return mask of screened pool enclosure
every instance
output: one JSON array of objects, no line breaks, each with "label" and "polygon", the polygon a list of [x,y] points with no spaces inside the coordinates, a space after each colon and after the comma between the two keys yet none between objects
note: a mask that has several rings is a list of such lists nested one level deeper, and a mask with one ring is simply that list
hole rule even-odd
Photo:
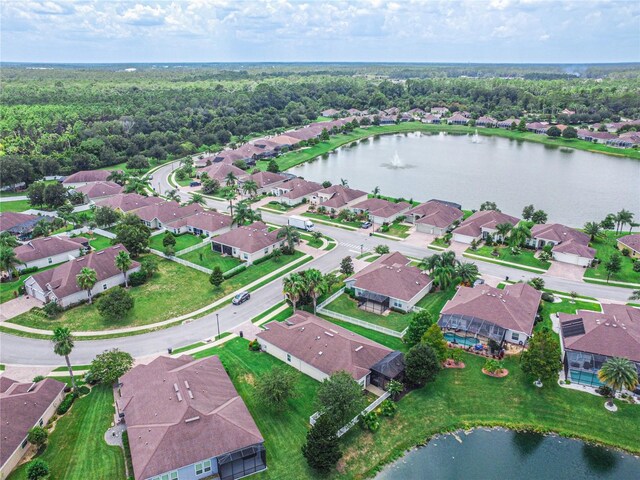
[{"label": "screened pool enclosure", "polygon": [[459,336],[472,337],[481,341],[482,339],[493,340],[499,344],[503,341],[507,330],[488,321],[477,317],[454,314],[445,314],[439,319],[438,324],[441,328],[452,332],[456,332]]}]

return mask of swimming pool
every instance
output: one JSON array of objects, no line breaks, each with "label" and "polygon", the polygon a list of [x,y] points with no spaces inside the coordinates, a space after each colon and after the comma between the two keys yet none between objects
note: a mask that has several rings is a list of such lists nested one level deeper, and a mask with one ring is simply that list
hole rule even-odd
[{"label": "swimming pool", "polygon": [[574,369],[569,369],[569,378],[571,382],[585,385],[594,387],[598,387],[604,385],[599,379],[596,373]]},{"label": "swimming pool", "polygon": [[474,338],[470,337],[464,337],[454,333],[448,332],[444,334],[444,337],[448,342],[455,343],[466,346],[473,346],[481,342]]}]

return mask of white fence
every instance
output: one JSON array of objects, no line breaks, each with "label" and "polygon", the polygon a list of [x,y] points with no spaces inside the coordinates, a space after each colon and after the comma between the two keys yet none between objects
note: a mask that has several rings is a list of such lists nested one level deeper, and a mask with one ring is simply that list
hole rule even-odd
[{"label": "white fence", "polygon": [[406,328],[401,332],[377,325],[332,311],[325,308],[318,308],[317,311],[321,314],[349,323],[356,325],[388,335],[398,338],[402,338],[406,332]]},{"label": "white fence", "polygon": [[107,238],[112,239],[116,238],[115,234],[111,232],[97,228],[92,229],[84,225],[83,227],[64,232],[54,235],[55,236],[64,236],[71,237],[75,235],[81,235],[89,232],[90,231]]},{"label": "white fence", "polygon": [[175,256],[171,256],[167,255],[160,251],[154,249],[150,249],[150,252],[155,254],[161,257],[175,262],[188,267],[193,268],[202,272],[206,273],[210,275],[212,272],[212,270],[188,261],[182,259]]},{"label": "white fence", "polygon": [[342,288],[325,300],[318,305],[317,306],[317,310],[321,309],[335,300],[343,293],[344,293],[345,288],[343,286]]},{"label": "white fence", "polygon": [[188,247],[177,252],[176,251],[176,256],[181,256],[188,253],[203,247],[204,246],[210,243],[211,243],[212,237],[208,237],[201,242],[195,245]]}]

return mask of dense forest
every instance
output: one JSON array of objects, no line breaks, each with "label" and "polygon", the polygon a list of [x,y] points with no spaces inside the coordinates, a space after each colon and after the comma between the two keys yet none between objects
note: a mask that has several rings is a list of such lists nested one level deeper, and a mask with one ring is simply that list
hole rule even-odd
[{"label": "dense forest", "polygon": [[[240,68],[230,65],[135,66],[135,70],[120,65],[35,67],[3,65],[0,116],[0,181],[3,186],[23,181],[28,183],[44,175],[56,175],[120,164],[134,157],[145,156],[153,163],[200,151],[219,148],[231,142],[241,142],[253,134],[276,131],[314,121],[324,108],[374,110],[397,106],[403,110],[443,105],[452,109],[467,110],[475,117],[488,114],[500,119],[516,116],[581,124],[626,118],[640,118],[640,66],[631,64],[582,66],[392,65],[345,64],[337,65],[257,65]],[[570,118],[559,114],[565,107],[577,112]]]}]

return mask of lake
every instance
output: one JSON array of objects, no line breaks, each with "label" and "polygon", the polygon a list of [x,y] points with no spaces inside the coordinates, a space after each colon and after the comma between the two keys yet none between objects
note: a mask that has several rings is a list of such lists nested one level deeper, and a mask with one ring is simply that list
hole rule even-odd
[{"label": "lake", "polygon": [[387,467],[376,476],[374,480],[409,480],[418,479],[441,480],[473,479],[482,480],[516,478],[520,480],[554,480],[558,479],[601,480],[611,479],[622,480],[633,480],[639,478],[640,459],[622,452],[588,444],[575,440],[558,437],[493,429],[489,430],[477,429],[468,434],[457,432],[460,443],[453,434],[435,437],[424,447],[414,450]]},{"label": "lake", "polygon": [[549,221],[580,227],[587,221],[600,221],[609,213],[625,208],[640,218],[640,161],[632,159],[544,145],[525,141],[496,137],[417,132],[404,134],[385,135],[362,140],[355,146],[345,146],[326,156],[293,168],[290,172],[309,180],[339,183],[342,178],[347,179],[351,187],[371,192],[376,186],[380,187],[382,195],[425,201],[432,198],[452,201],[462,204],[464,209],[477,209],[484,200],[496,201],[500,210],[519,217],[524,206],[532,203],[549,214]]}]

